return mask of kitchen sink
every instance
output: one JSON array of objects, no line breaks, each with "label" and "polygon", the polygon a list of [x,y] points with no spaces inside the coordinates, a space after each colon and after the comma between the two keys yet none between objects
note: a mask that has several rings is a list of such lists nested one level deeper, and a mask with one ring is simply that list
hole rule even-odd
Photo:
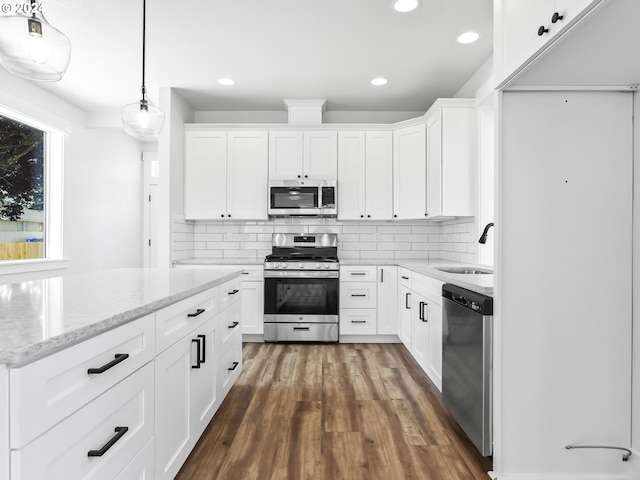
[{"label": "kitchen sink", "polygon": [[493,274],[493,269],[488,268],[474,267],[467,267],[459,266],[461,267],[453,266],[444,266],[440,267],[433,267],[434,269],[445,272],[449,273],[458,274]]}]

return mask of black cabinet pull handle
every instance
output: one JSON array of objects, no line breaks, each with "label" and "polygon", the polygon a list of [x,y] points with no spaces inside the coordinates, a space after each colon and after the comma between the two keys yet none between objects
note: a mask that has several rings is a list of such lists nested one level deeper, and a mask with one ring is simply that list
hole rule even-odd
[{"label": "black cabinet pull handle", "polygon": [[350,275],[355,276],[362,276],[366,275],[366,272],[350,272]]},{"label": "black cabinet pull handle", "polygon": [[425,307],[428,306],[428,303],[424,302],[422,302],[421,312],[422,314],[422,321],[424,322],[428,322],[427,314],[425,312]]},{"label": "black cabinet pull handle", "polygon": [[301,175],[297,175],[297,178],[301,178]]},{"label": "black cabinet pull handle", "polygon": [[366,320],[351,320],[351,323],[356,324],[362,324],[367,323]]},{"label": "black cabinet pull handle", "polygon": [[191,365],[192,370],[193,369],[197,369],[201,368],[201,362],[202,364],[201,355],[201,342],[199,338],[197,338],[191,340],[192,344],[196,342],[196,365]]},{"label": "black cabinet pull handle", "polygon": [[400,277],[405,280],[409,280],[409,277],[403,275],[403,276]]},{"label": "black cabinet pull handle", "polygon": [[424,307],[428,304],[425,302],[421,302],[423,301],[419,302],[419,320],[423,321],[424,322],[428,322],[428,318],[427,320],[426,317]]},{"label": "black cabinet pull handle", "polygon": [[249,275],[249,272],[243,271],[242,274],[245,275]]},{"label": "black cabinet pull handle", "polygon": [[360,218],[364,218],[364,215],[360,215]]},{"label": "black cabinet pull handle", "polygon": [[368,295],[364,294],[351,294],[352,297],[365,297]]},{"label": "black cabinet pull handle", "polygon": [[240,291],[237,289],[235,289],[233,290],[229,292],[228,291],[228,295],[233,295],[238,293]]},{"label": "black cabinet pull handle", "polygon": [[200,308],[198,309],[197,309],[195,313],[190,313],[186,316],[189,317],[196,317],[205,312],[205,309]]},{"label": "black cabinet pull handle", "polygon": [[382,268],[380,269],[381,275],[380,280],[382,284],[384,281],[384,269]]},{"label": "black cabinet pull handle", "polygon": [[101,374],[118,364],[125,360],[129,357],[129,354],[115,354],[115,359],[99,368],[89,368],[87,371],[88,374]]},{"label": "black cabinet pull handle", "polygon": [[369,214],[368,213],[367,218],[371,218],[371,215]]},{"label": "black cabinet pull handle", "polygon": [[88,450],[88,457],[100,457],[104,455],[109,449],[127,433],[128,427],[115,427],[115,435],[102,447],[98,450]]},{"label": "black cabinet pull handle", "polygon": [[202,339],[202,356],[201,363],[206,363],[206,335],[202,334],[197,335],[197,337],[201,339]]},{"label": "black cabinet pull handle", "polygon": [[221,214],[221,217],[224,218],[224,214]]},{"label": "black cabinet pull handle", "polygon": [[310,327],[293,327],[293,330],[296,331],[309,331],[310,329]]},{"label": "black cabinet pull handle", "polygon": [[228,326],[228,329],[232,329],[236,328],[239,324],[239,322],[238,321],[234,321],[233,323]]},{"label": "black cabinet pull handle", "polygon": [[405,307],[406,309],[410,309],[409,302],[409,298],[411,294],[410,293],[406,293],[405,296]]},{"label": "black cabinet pull handle", "polygon": [[538,36],[540,36],[544,35],[544,34],[549,32],[549,29],[544,26],[540,26],[537,32]]},{"label": "black cabinet pull handle", "polygon": [[557,21],[562,20],[563,20],[563,15],[561,15],[557,12],[554,12],[553,16],[552,17],[552,23],[557,23]]},{"label": "black cabinet pull handle", "polygon": [[240,362],[234,361],[236,362],[233,362],[231,367],[228,368],[229,371],[233,371],[234,370],[238,367],[239,363]]}]

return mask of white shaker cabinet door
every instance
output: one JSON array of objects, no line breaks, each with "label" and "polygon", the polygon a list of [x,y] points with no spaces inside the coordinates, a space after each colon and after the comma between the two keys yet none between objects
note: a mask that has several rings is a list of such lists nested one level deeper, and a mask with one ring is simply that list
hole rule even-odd
[{"label": "white shaker cabinet door", "polygon": [[377,269],[378,292],[377,301],[377,334],[382,335],[397,335],[399,332],[398,307],[398,266],[379,266]]},{"label": "white shaker cabinet door", "polygon": [[426,215],[426,132],[424,123],[416,126],[407,127],[394,131],[393,149],[394,175],[394,219],[424,219]]},{"label": "white shaker cabinet door", "polygon": [[184,209],[186,220],[204,220],[225,218],[227,206],[227,131],[185,131]]},{"label": "white shaker cabinet door", "polygon": [[268,135],[266,131],[245,132],[235,131],[229,131],[228,136],[227,185],[227,218],[239,220],[267,220],[267,199],[268,195],[267,186],[268,164]]},{"label": "white shaker cabinet door", "polygon": [[269,131],[269,180],[282,179],[289,180],[303,177],[302,153],[303,149],[303,136],[301,131]]},{"label": "white shaker cabinet door", "polygon": [[366,135],[366,203],[365,218],[375,220],[391,220],[393,213],[393,162],[392,131],[368,131]]},{"label": "white shaker cabinet door", "polygon": [[337,177],[337,166],[338,150],[337,131],[305,131],[303,135],[303,168],[304,178],[320,180],[335,180]]},{"label": "white shaker cabinet door", "polygon": [[365,190],[366,186],[365,169],[365,131],[345,131],[339,132],[338,141],[338,190],[340,197],[338,204],[338,219],[343,220],[359,220],[365,218],[366,203]]}]

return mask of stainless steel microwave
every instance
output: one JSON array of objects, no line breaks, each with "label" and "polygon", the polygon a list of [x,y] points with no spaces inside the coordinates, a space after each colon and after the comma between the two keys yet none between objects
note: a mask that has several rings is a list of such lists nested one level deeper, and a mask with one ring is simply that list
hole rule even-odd
[{"label": "stainless steel microwave", "polygon": [[269,180],[269,200],[268,215],[273,216],[304,216],[333,217],[337,216],[337,180]]}]

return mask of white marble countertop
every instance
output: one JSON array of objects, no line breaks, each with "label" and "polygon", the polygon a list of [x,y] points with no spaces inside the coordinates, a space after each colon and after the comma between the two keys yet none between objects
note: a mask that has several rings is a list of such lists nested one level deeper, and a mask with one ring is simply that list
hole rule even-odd
[{"label": "white marble countertop", "polygon": [[396,265],[400,267],[406,268],[414,272],[428,276],[447,283],[451,283],[470,290],[489,296],[493,295],[494,274],[456,274],[444,272],[436,269],[433,267],[449,266],[479,268],[494,268],[487,266],[463,263],[446,260],[436,259],[428,260],[406,259],[340,259],[340,265]]},{"label": "white marble countertop", "polygon": [[99,272],[43,279],[10,284],[0,284],[0,364],[11,366],[27,363],[58,350],[150,313],[238,276],[242,273],[234,270],[182,269],[119,269]]},{"label": "white marble countertop", "polygon": [[207,258],[202,257],[198,258],[192,258],[180,260],[174,260],[173,265],[262,265],[264,262],[264,258],[259,259],[249,258],[227,258],[223,259],[219,258]]},{"label": "white marble countertop", "polygon": [[[489,296],[493,295],[494,274],[454,274],[440,271],[433,268],[440,266],[461,266],[487,268],[493,268],[488,266],[470,264],[438,259],[427,260],[413,259],[389,258],[363,259],[344,259],[340,258],[340,265],[395,265],[406,268],[417,273],[423,274],[447,283],[452,283],[464,288]],[[222,265],[226,264],[233,265],[261,265],[264,260],[230,259],[196,258],[174,261],[175,264],[188,265]]]}]

